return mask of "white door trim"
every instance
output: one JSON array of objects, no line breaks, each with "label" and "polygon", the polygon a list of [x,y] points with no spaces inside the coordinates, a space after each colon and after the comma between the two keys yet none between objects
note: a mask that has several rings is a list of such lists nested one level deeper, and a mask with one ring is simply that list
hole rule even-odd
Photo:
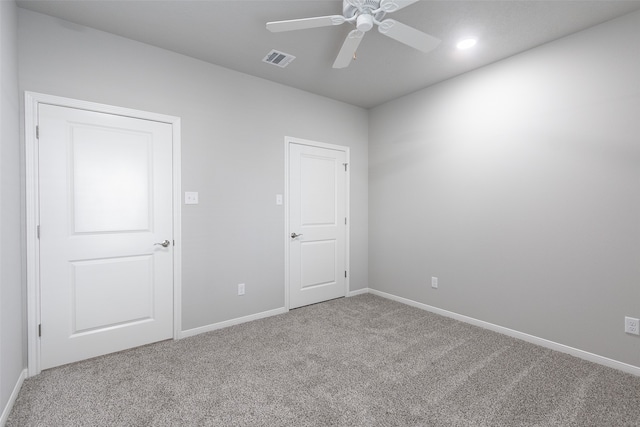
[{"label": "white door trim", "polygon": [[33,92],[25,92],[25,186],[26,208],[26,246],[28,353],[28,376],[40,374],[40,342],[38,338],[38,327],[40,323],[39,242],[37,235],[37,227],[39,223],[38,154],[36,131],[39,104],[47,104],[99,112],[166,123],[172,125],[173,153],[173,224],[175,244],[174,248],[173,299],[173,339],[181,339],[181,193],[181,119],[177,117],[61,97]]},{"label": "white door trim", "polygon": [[344,151],[348,168],[346,176],[346,214],[347,222],[345,230],[346,239],[345,240],[345,267],[347,272],[347,276],[345,280],[346,290],[346,295],[349,295],[350,289],[350,226],[351,222],[350,213],[350,173],[351,169],[350,158],[350,147],[313,141],[309,140],[286,136],[284,142],[285,164],[285,183],[284,212],[285,230],[284,237],[285,259],[285,296],[285,309],[289,311],[290,303],[290,298],[289,294],[290,286],[290,271],[289,266],[291,232],[289,221],[289,199],[290,201],[289,186],[290,181],[289,172],[289,150],[291,144],[297,144],[340,151]]}]

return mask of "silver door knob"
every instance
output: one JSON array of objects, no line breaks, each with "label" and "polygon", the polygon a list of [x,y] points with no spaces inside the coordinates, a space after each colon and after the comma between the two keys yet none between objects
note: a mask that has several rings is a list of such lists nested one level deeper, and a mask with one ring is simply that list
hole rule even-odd
[{"label": "silver door knob", "polygon": [[291,238],[294,239],[303,235],[304,234],[297,234],[294,232],[292,233],[291,234]]},{"label": "silver door knob", "polygon": [[160,243],[156,243],[153,245],[159,245],[165,247],[165,248],[169,246],[170,245],[170,241],[168,240],[164,240],[164,241]]}]

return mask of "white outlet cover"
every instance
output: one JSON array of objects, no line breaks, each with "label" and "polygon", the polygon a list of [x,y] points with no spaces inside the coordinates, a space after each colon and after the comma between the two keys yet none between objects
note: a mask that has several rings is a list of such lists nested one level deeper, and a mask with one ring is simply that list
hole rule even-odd
[{"label": "white outlet cover", "polygon": [[185,192],[185,204],[197,204],[199,203],[198,196],[198,192]]},{"label": "white outlet cover", "polygon": [[636,335],[640,335],[640,319],[628,317],[625,317],[625,332],[627,333]]},{"label": "white outlet cover", "polygon": [[438,287],[438,278],[436,277],[432,277],[431,280],[431,287],[435,289],[439,288]]},{"label": "white outlet cover", "polygon": [[281,194],[277,194],[276,197],[276,205],[282,205],[283,203],[283,195]]}]

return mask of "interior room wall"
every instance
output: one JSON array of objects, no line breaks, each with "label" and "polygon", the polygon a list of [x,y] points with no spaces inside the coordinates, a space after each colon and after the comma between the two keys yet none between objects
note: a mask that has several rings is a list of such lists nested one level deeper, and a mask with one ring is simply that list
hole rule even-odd
[{"label": "interior room wall", "polygon": [[[275,203],[277,194],[284,194],[284,137],[289,136],[351,147],[351,291],[368,287],[367,229],[368,119],[366,110],[206,63],[168,51],[36,13],[19,9],[19,57],[20,89],[178,116],[182,118],[182,190],[199,192],[199,204],[182,206],[183,259],[182,296],[182,329],[187,330],[284,307],[284,209]],[[246,283],[246,295],[237,297],[237,283]]]},{"label": "interior room wall", "polygon": [[[640,317],[640,78],[640,13],[634,13],[569,36],[375,108],[370,112],[369,181],[370,196],[369,275],[371,288],[640,367],[640,337],[624,334],[624,316]],[[431,288],[431,277],[439,277],[438,289]]]},{"label": "interior room wall", "polygon": [[24,306],[22,277],[20,164],[18,70],[17,37],[17,9],[14,2],[0,1],[0,8],[0,206],[0,413],[6,409],[8,403],[26,365],[23,313]]}]

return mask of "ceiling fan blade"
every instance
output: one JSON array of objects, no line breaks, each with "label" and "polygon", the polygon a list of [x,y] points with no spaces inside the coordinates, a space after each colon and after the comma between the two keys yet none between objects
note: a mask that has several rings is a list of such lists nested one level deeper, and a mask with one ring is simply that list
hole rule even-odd
[{"label": "ceiling fan blade", "polygon": [[346,68],[350,64],[355,53],[365,33],[356,29],[351,31],[348,35],[344,42],[340,51],[333,65],[333,68]]},{"label": "ceiling fan blade", "polygon": [[267,29],[272,32],[280,32],[297,30],[315,28],[335,25],[339,25],[345,22],[345,18],[340,15],[330,15],[332,16],[327,16],[308,18],[280,21],[269,22],[265,25]]},{"label": "ceiling fan blade", "polygon": [[392,19],[386,19],[379,24],[379,32],[404,44],[426,53],[434,49],[439,45],[441,41],[434,37]]},{"label": "ceiling fan blade", "polygon": [[380,3],[380,8],[384,11],[388,13],[394,12],[415,3],[420,0],[382,0]]}]

